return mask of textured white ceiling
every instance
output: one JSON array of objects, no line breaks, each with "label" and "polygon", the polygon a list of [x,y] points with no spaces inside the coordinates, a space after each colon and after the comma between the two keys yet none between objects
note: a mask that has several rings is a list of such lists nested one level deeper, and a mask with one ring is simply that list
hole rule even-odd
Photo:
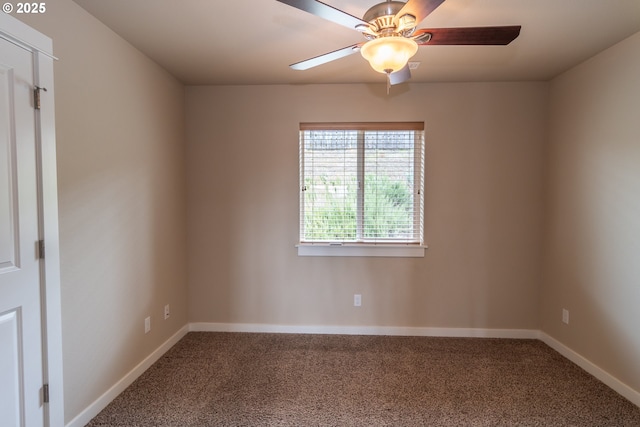
[{"label": "textured white ceiling", "polygon": [[[384,82],[384,76],[373,71],[358,53],[304,72],[289,69],[289,64],[360,42],[363,38],[359,33],[273,0],[73,0],[187,85],[232,84],[343,83]],[[508,25],[522,25],[521,35],[508,46],[422,46],[412,60],[421,62],[420,69],[413,71],[412,82],[475,81],[516,81],[547,80],[553,77],[640,30],[640,0],[447,0],[420,24],[420,28]],[[331,5],[360,18],[377,0],[324,0]]]}]

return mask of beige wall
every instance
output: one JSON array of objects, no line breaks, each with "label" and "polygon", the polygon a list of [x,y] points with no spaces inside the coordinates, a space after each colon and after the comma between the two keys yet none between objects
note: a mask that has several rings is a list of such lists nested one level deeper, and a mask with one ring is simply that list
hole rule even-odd
[{"label": "beige wall", "polygon": [[[549,191],[545,249],[545,277],[542,289],[541,320],[544,331],[635,389],[640,390],[640,97],[640,32],[552,81],[550,89],[550,141],[548,187]],[[561,321],[561,308],[570,310],[570,324],[565,326]]]},{"label": "beige wall", "polygon": [[[384,326],[539,329],[538,315],[543,156],[546,134],[547,83],[462,83],[458,84],[413,84],[392,89],[392,95],[384,95],[384,85],[343,85],[188,87],[186,94],[189,231],[189,320],[195,322],[248,323],[298,325]],[[426,257],[417,259],[297,257],[295,246],[298,236],[298,123],[306,121],[381,121],[425,121],[426,130]],[[353,293],[362,293],[363,307],[353,308]]]},{"label": "beige wall", "polygon": [[[30,25],[53,39],[55,54],[61,59],[55,63],[56,112],[58,160],[65,413],[67,422],[77,415],[178,330],[187,323],[186,296],[186,199],[185,194],[183,85],[92,17],[70,0],[47,2],[47,13],[35,16],[17,15]],[[169,302],[172,307],[171,319],[162,321],[163,306]],[[144,317],[151,315],[153,331],[144,335]]]}]

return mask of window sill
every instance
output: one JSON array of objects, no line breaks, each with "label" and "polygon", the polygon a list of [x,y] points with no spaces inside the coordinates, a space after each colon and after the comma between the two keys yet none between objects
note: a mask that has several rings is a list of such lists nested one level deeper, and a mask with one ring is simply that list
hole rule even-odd
[{"label": "window sill", "polygon": [[400,244],[360,244],[356,243],[352,244],[347,243],[339,244],[328,244],[316,243],[312,244],[303,243],[296,245],[298,250],[298,256],[319,256],[330,257],[334,256],[341,257],[423,257],[428,246]]}]

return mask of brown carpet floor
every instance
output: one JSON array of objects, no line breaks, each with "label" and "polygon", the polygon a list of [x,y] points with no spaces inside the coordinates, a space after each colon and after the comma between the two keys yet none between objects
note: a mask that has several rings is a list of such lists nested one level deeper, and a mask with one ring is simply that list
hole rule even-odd
[{"label": "brown carpet floor", "polygon": [[640,409],[538,340],[274,334],[220,333],[189,333],[87,425],[94,426],[640,426]]}]

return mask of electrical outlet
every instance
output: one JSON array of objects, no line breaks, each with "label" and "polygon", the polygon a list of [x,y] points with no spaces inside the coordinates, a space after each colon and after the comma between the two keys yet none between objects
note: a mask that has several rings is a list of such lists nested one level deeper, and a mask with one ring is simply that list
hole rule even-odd
[{"label": "electrical outlet", "polygon": [[566,324],[569,324],[569,311],[566,309],[562,309],[562,322]]},{"label": "electrical outlet", "polygon": [[164,320],[167,320],[170,316],[170,306],[168,303],[164,308]]},{"label": "electrical outlet", "polygon": [[360,307],[362,303],[362,298],[361,294],[354,294],[354,302],[353,302],[355,307]]},{"label": "electrical outlet", "polygon": [[144,324],[145,326],[145,334],[150,332],[151,328],[151,318],[146,316]]}]

